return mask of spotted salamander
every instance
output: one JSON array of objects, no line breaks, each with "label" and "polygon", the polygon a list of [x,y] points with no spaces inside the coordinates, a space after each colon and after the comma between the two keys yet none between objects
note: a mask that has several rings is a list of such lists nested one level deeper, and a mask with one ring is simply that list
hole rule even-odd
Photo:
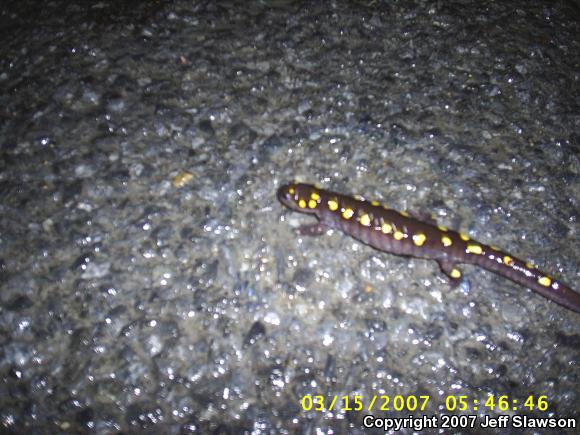
[{"label": "spotted salamander", "polygon": [[334,192],[320,189],[312,185],[297,183],[282,185],[277,193],[278,200],[290,209],[314,215],[318,219],[318,223],[301,227],[302,234],[320,234],[327,228],[337,229],[379,250],[395,254],[435,260],[454,286],[460,282],[462,275],[455,263],[465,263],[477,265],[529,288],[549,299],[580,314],[580,294],[547,274],[538,270],[532,263],[523,261],[493,246],[488,246],[471,239],[466,234],[455,232],[433,222],[427,223],[408,214],[390,209],[376,201],[368,201],[359,196],[351,197]]}]

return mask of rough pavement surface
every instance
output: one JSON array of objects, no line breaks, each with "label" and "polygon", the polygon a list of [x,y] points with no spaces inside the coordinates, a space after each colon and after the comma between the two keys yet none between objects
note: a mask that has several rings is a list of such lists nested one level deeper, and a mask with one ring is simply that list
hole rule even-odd
[{"label": "rough pavement surface", "polygon": [[[439,222],[527,259],[579,290],[580,136],[580,8],[573,1],[354,1],[350,2],[94,1],[2,1],[0,14],[0,430],[5,433],[339,433],[361,433],[365,414],[391,417],[454,414],[485,416],[579,417],[580,316],[496,275],[465,265],[463,285],[452,289],[434,262],[409,259],[378,252],[336,232],[315,238],[297,237],[295,228],[311,219],[283,209],[274,196],[278,185],[294,179],[389,202],[393,208],[435,214]],[[424,410],[415,409],[411,399],[397,405],[393,397],[428,396]],[[326,410],[315,410],[309,395],[325,396]],[[454,411],[460,396],[465,396],[467,410]],[[356,411],[357,394],[366,409]],[[510,409],[497,405],[505,395]]]}]

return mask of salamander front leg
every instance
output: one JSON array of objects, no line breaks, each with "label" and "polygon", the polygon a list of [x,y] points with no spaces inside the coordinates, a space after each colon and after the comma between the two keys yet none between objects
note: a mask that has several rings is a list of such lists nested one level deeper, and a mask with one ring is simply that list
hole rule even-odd
[{"label": "salamander front leg", "polygon": [[441,271],[449,278],[451,287],[455,288],[461,283],[462,279],[462,274],[460,270],[456,267],[454,263],[446,261],[438,261]]},{"label": "salamander front leg", "polygon": [[328,228],[328,227],[320,222],[302,225],[297,229],[297,234],[304,236],[320,236],[324,234]]}]

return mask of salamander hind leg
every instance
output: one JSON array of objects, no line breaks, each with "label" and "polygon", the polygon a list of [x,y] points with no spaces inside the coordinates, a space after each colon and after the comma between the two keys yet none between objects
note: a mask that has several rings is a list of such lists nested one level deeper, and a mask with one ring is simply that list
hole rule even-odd
[{"label": "salamander hind leg", "polygon": [[439,260],[438,262],[441,270],[450,280],[450,284],[452,288],[456,288],[462,281],[462,274],[460,270],[452,262]]}]

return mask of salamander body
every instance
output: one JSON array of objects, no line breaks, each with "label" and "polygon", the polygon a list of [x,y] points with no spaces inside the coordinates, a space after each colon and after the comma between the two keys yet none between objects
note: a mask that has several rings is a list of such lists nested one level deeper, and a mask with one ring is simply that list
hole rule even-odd
[{"label": "salamander body", "polygon": [[580,295],[568,286],[536,268],[533,264],[521,260],[493,246],[489,246],[471,239],[465,234],[456,232],[434,223],[428,223],[411,216],[407,213],[388,209],[377,201],[368,201],[359,196],[353,197],[317,188],[310,184],[292,183],[280,186],[277,195],[281,203],[293,210],[314,215],[318,220],[318,224],[302,227],[302,233],[319,234],[327,228],[337,229],[379,250],[395,254],[435,260],[454,285],[461,281],[462,274],[455,264],[464,263],[477,265],[529,288],[549,299],[580,314]]}]

